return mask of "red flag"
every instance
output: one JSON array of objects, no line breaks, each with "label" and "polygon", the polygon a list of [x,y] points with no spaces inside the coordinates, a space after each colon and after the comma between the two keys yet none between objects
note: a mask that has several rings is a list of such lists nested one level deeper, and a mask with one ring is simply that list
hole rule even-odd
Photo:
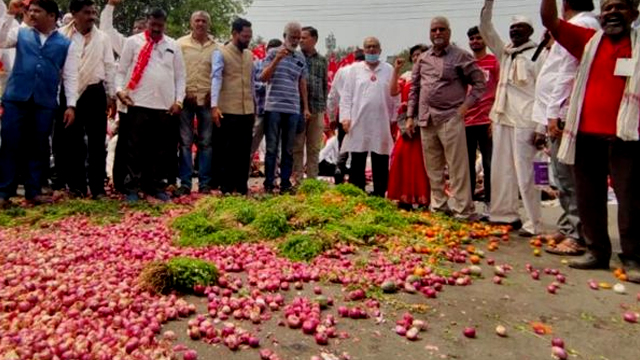
[{"label": "red flag", "polygon": [[265,58],[266,56],[266,45],[263,43],[262,43],[252,49],[254,60],[261,60]]}]

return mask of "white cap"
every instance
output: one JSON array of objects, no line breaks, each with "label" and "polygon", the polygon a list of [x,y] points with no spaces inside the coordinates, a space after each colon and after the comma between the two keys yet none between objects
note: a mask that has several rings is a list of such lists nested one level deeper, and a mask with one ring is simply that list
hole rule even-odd
[{"label": "white cap", "polygon": [[515,15],[517,16],[513,16],[511,21],[510,26],[512,26],[516,24],[525,24],[529,25],[532,29],[534,28],[533,23],[530,18],[527,17],[522,15]]}]

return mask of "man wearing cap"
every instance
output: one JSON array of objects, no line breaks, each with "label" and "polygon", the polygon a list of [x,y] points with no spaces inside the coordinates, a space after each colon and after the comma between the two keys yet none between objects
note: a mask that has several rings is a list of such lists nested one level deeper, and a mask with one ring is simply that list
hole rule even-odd
[{"label": "man wearing cap", "polygon": [[[535,145],[540,137],[535,131],[544,132],[544,127],[532,121],[532,112],[535,95],[536,80],[542,62],[537,63],[531,60],[538,46],[530,39],[534,31],[531,20],[523,16],[515,16],[512,20],[509,31],[511,43],[505,44],[495,29],[492,23],[493,0],[486,0],[481,15],[480,32],[487,45],[500,61],[501,72],[494,105],[490,114],[493,125],[493,149],[491,183],[492,191],[490,209],[490,220],[495,223],[508,224],[517,230],[522,227],[519,235],[529,237],[541,232],[541,218],[540,191],[536,189],[534,178],[534,157],[538,151]],[[520,193],[528,220],[523,227],[519,214],[518,194]]]},{"label": "man wearing cap", "polygon": [[640,40],[631,25],[638,17],[638,0],[605,0],[601,1],[600,23],[602,30],[598,31],[580,27],[559,19],[555,0],[543,0],[541,8],[542,22],[560,44],[581,61],[577,74],[558,157],[562,162],[574,165],[579,215],[582,221],[588,252],[585,256],[569,263],[570,267],[580,269],[608,269],[612,250],[608,232],[607,199],[607,182],[610,175],[618,201],[618,223],[622,253],[621,258],[628,280],[640,283],[640,192],[637,185],[640,181],[640,136],[639,132],[640,106],[637,100],[640,96],[640,63],[634,55]]}]

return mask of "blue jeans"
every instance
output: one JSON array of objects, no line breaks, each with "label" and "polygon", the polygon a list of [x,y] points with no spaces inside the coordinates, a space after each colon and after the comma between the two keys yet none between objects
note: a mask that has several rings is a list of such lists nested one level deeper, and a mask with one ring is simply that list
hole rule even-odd
[{"label": "blue jeans", "polygon": [[265,162],[265,173],[266,178],[264,184],[265,188],[269,190],[274,188],[276,163],[279,139],[282,143],[280,169],[280,175],[281,181],[280,186],[281,190],[286,190],[290,189],[292,185],[290,181],[293,165],[293,149],[301,118],[300,114],[290,114],[275,112],[265,112],[265,119],[266,153]]},{"label": "blue jeans", "polygon": [[[15,195],[17,187],[17,176],[20,169],[25,169],[25,197],[29,200],[41,194],[41,179],[43,171],[49,166],[49,136],[51,135],[54,118],[55,110],[42,107],[31,101],[26,102],[3,102],[4,112],[2,119],[0,157],[0,198],[6,199]],[[19,163],[25,161],[26,167]]]},{"label": "blue jeans", "polygon": [[180,150],[179,175],[181,186],[191,189],[192,185],[193,165],[192,153],[191,149],[194,142],[194,117],[198,119],[197,140],[198,161],[199,171],[198,175],[199,179],[199,186],[210,186],[211,176],[211,169],[213,152],[212,147],[212,137],[213,125],[210,110],[204,106],[186,106],[182,111],[180,117]]}]

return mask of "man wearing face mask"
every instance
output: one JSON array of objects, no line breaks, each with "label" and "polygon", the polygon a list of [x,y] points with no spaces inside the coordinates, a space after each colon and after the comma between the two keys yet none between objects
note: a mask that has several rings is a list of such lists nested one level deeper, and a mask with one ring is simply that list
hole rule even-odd
[{"label": "man wearing face mask", "polygon": [[273,192],[275,184],[276,153],[278,149],[279,137],[282,145],[280,179],[280,192],[284,193],[292,191],[291,177],[293,164],[293,150],[298,129],[302,130],[301,122],[311,117],[308,104],[307,81],[308,71],[304,55],[296,50],[300,42],[302,29],[301,25],[295,21],[286,25],[284,31],[284,45],[269,52],[263,63],[264,67],[260,79],[267,83],[267,93],[265,107],[265,133],[266,137],[265,178],[264,188],[268,192]]},{"label": "man wearing face mask", "polygon": [[636,30],[630,26],[638,17],[638,0],[605,0],[601,2],[600,22],[602,30],[583,28],[559,19],[555,0],[543,0],[541,8],[542,22],[560,44],[581,61],[576,77],[558,157],[562,162],[574,165],[578,210],[587,243],[588,253],[583,257],[569,263],[570,267],[581,269],[608,269],[612,250],[608,232],[607,213],[607,179],[610,175],[618,201],[618,223],[622,252],[620,256],[629,281],[640,283],[640,193],[637,188],[640,181],[640,136],[639,131],[640,105],[637,100],[640,96],[640,63],[637,58],[637,48],[640,44]]},{"label": "man wearing face mask", "polygon": [[[493,0],[486,0],[481,15],[480,32],[487,45],[499,60],[501,71],[495,102],[490,114],[493,125],[493,145],[491,182],[492,194],[489,212],[491,221],[500,224],[510,224],[515,231],[521,228],[520,236],[530,237],[540,233],[542,225],[541,194],[535,185],[534,158],[538,150],[536,145],[543,136],[544,128],[532,120],[532,112],[535,96],[536,79],[543,62],[531,61],[538,45],[529,39],[534,31],[531,20],[523,16],[514,16],[509,29],[511,43],[505,44],[495,29],[492,23]],[[523,226],[519,214],[519,193],[521,197],[528,220]]]},{"label": "man wearing face mask", "polygon": [[239,18],[232,23],[232,40],[213,53],[211,112],[214,124],[219,129],[218,144],[215,145],[217,150],[215,156],[222,157],[221,180],[221,191],[226,194],[235,193],[246,195],[248,191],[249,164],[247,160],[250,156],[253,128],[255,120],[254,82],[255,78],[253,56],[248,47],[252,37],[252,24],[245,19]]},{"label": "man wearing face mask", "polygon": [[[413,132],[417,124],[420,128],[426,169],[432,193],[431,204],[433,210],[453,214],[460,219],[473,219],[475,210],[472,198],[464,118],[468,109],[482,97],[486,89],[485,75],[477,65],[473,56],[469,53],[450,43],[451,31],[448,19],[441,17],[436,17],[431,21],[430,36],[433,46],[419,57],[412,70],[412,81],[407,110],[407,131]],[[449,176],[453,198],[450,206],[448,197],[445,191],[445,166],[448,166]]]},{"label": "man wearing face mask", "polygon": [[381,48],[379,40],[373,37],[364,39],[363,47],[366,61],[353,64],[347,73],[340,96],[340,122],[346,133],[340,151],[351,155],[350,183],[364,190],[366,185],[365,175],[366,159],[371,152],[374,188],[373,195],[381,197],[385,197],[387,191],[389,168],[389,158],[393,145],[393,140],[390,128],[390,124],[395,118],[399,104],[399,99],[398,95],[392,97],[389,90],[393,75],[393,68],[390,64],[380,61]]},{"label": "man wearing face mask", "polygon": [[116,78],[119,99],[128,109],[127,119],[128,125],[127,133],[126,160],[127,172],[124,185],[128,202],[135,202],[139,200],[139,192],[144,192],[162,201],[170,201],[165,185],[162,180],[167,174],[168,159],[175,159],[177,144],[175,131],[185,94],[185,67],[180,46],[171,38],[164,35],[167,17],[167,13],[160,9],[154,9],[147,15],[148,27],[145,32],[128,38],[125,43]]}]

